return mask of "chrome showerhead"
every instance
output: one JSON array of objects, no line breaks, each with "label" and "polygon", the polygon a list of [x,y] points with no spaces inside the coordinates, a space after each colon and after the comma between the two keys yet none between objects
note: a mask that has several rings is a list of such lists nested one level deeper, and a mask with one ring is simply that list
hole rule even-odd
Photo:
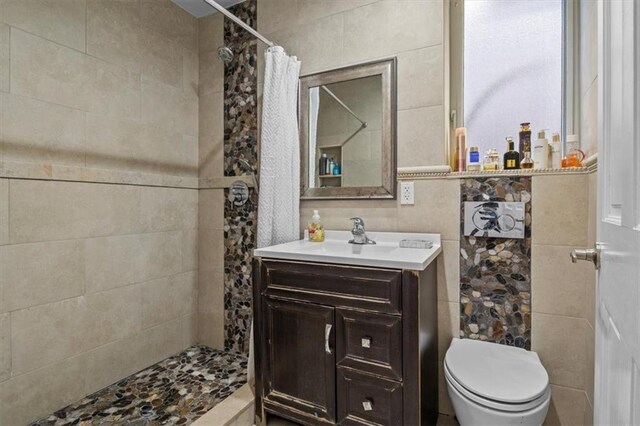
[{"label": "chrome showerhead", "polygon": [[234,56],[233,52],[229,47],[225,46],[222,46],[217,49],[218,57],[226,63],[227,63],[231,62]]}]

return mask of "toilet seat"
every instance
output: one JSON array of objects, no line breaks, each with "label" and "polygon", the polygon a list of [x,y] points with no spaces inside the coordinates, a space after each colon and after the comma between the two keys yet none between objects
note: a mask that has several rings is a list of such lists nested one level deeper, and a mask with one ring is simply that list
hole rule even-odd
[{"label": "toilet seat", "polygon": [[544,402],[549,391],[549,384],[548,375],[541,363],[536,353],[513,347],[469,339],[462,339],[454,338],[446,354],[444,362],[446,379],[462,394],[466,397],[484,406],[504,411],[521,411]]},{"label": "toilet seat", "polygon": [[551,391],[549,386],[542,395],[530,401],[523,403],[506,403],[486,398],[476,394],[467,389],[452,376],[446,364],[444,365],[444,372],[446,381],[463,397],[468,399],[477,404],[492,410],[497,410],[515,413],[527,411],[534,409],[548,402]]}]

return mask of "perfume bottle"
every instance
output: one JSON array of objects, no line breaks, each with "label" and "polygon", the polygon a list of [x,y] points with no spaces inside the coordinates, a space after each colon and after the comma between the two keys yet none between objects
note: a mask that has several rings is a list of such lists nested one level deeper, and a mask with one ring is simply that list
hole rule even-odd
[{"label": "perfume bottle", "polygon": [[520,164],[520,168],[523,169],[533,169],[534,165],[534,162],[529,151],[524,152],[524,157],[522,160]]},{"label": "perfume bottle", "polygon": [[491,147],[486,153],[484,157],[483,170],[488,171],[495,171],[499,170],[500,164],[500,158],[499,154],[497,150]]},{"label": "perfume bottle", "polygon": [[469,153],[467,163],[467,171],[480,171],[481,169],[480,155],[479,150],[477,146],[473,146],[469,148]]},{"label": "perfume bottle", "polygon": [[505,153],[503,157],[503,165],[505,170],[512,170],[520,168],[520,155],[515,149],[515,144],[512,136],[505,138],[508,145],[508,149]]},{"label": "perfume bottle", "polygon": [[529,122],[525,122],[520,124],[519,140],[519,150],[520,160],[524,159],[524,153],[528,151],[531,152],[531,127]]}]

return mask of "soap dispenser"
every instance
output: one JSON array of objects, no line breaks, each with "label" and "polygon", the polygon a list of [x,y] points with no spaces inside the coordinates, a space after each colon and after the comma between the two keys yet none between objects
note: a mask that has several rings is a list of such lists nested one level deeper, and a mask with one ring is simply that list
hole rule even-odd
[{"label": "soap dispenser", "polygon": [[324,242],[324,229],[319,212],[319,210],[313,210],[313,214],[311,220],[308,225],[308,240],[314,242]]}]

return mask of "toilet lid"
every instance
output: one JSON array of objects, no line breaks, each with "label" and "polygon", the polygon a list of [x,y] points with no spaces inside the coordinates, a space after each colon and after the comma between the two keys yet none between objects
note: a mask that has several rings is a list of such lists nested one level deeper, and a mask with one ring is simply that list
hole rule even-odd
[{"label": "toilet lid", "polygon": [[454,338],[445,356],[446,367],[456,381],[470,391],[482,397],[501,402],[517,404],[528,402],[540,397],[546,391],[548,384],[548,376],[536,353],[519,348],[469,339],[460,339]]}]

